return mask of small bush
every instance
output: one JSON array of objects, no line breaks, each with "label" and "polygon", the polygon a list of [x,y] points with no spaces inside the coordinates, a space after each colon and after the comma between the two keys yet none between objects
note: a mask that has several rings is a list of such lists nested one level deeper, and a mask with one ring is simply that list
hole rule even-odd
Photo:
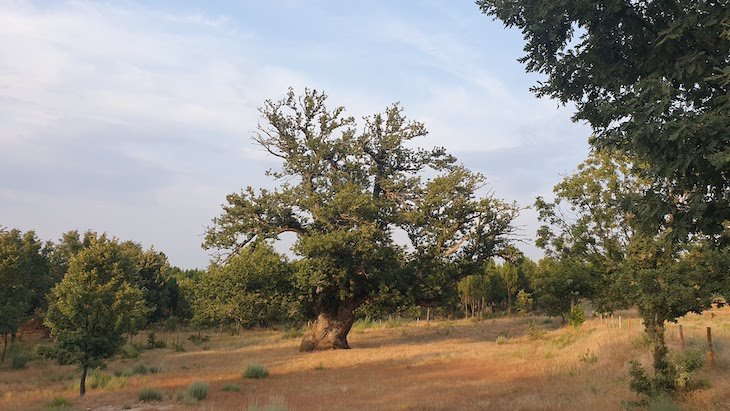
[{"label": "small bush", "polygon": [[71,406],[71,402],[67,399],[63,397],[55,397],[46,405],[50,408],[70,408]]},{"label": "small bush", "polygon": [[239,392],[242,390],[241,389],[240,385],[236,384],[228,383],[229,384],[225,384],[222,388],[222,391],[229,392]]},{"label": "small bush", "polygon": [[188,395],[198,401],[204,400],[207,396],[209,387],[208,382],[198,381],[193,383],[188,386]]},{"label": "small bush", "polygon": [[314,369],[317,370],[324,370],[325,368],[323,364],[323,363],[320,362],[320,363],[315,366]]},{"label": "small bush", "polygon": [[166,348],[166,343],[163,341],[156,340],[156,336],[154,332],[150,332],[149,334],[148,332],[147,348],[149,349],[153,349]]},{"label": "small bush", "polygon": [[143,374],[143,375],[148,373],[148,368],[142,363],[140,363],[131,369],[134,374]]},{"label": "small bush", "polygon": [[498,336],[496,340],[496,344],[501,345],[505,344],[507,341],[507,337],[503,334],[502,334]]},{"label": "small bush", "polygon": [[118,370],[115,370],[113,373],[115,377],[130,377],[135,374],[134,373],[131,369],[122,369]]},{"label": "small bush", "polygon": [[15,370],[24,369],[27,367],[27,364],[30,360],[30,355],[25,352],[21,351],[15,354],[11,359],[10,367]]},{"label": "small bush", "polygon": [[133,345],[126,345],[121,348],[120,354],[121,358],[128,359],[134,359],[138,358],[140,354],[140,350],[139,350]]},{"label": "small bush", "polygon": [[156,389],[147,388],[139,392],[138,399],[143,402],[160,401],[164,400],[163,399],[163,395],[162,391]]},{"label": "small bush", "polygon": [[585,313],[582,307],[576,304],[571,309],[568,315],[568,322],[570,326],[576,327],[580,327],[585,321]]},{"label": "small bush", "polygon": [[173,350],[176,352],[185,352],[186,350],[183,344],[178,342],[174,342],[173,345]]},{"label": "small bush", "polygon": [[249,364],[244,373],[245,378],[261,379],[266,378],[270,375],[269,374],[268,370],[264,367],[258,364]]},{"label": "small bush", "polygon": [[535,325],[534,322],[531,322],[528,328],[528,335],[530,340],[539,340],[543,339],[545,335],[545,331],[544,331]]}]

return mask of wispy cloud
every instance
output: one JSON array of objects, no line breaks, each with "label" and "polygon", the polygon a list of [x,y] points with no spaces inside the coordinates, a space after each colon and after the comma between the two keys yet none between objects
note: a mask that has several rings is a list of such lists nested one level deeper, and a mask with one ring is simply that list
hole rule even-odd
[{"label": "wispy cloud", "polygon": [[[498,195],[530,204],[535,193],[548,192],[559,172],[569,169],[585,145],[586,128],[569,124],[569,109],[556,110],[556,103],[535,99],[518,79],[522,72],[512,56],[505,70],[502,39],[490,39],[478,25],[490,26],[490,20],[465,6],[443,8],[441,2],[423,2],[416,8],[395,3],[306,3],[283,0],[275,2],[205,4],[199,9],[175,3],[175,8],[133,2],[66,2],[47,4],[20,1],[0,3],[0,156],[0,213],[2,224],[35,229],[47,239],[73,228],[90,228],[153,245],[169,254],[176,265],[203,266],[207,256],[198,246],[203,228],[218,212],[226,194],[247,185],[273,185],[262,172],[275,164],[251,143],[249,138],[258,121],[257,107],[267,98],[281,97],[288,86],[326,89],[333,105],[345,105],[353,116],[369,115],[400,99],[409,117],[425,122],[431,133],[422,144],[444,146],[457,153],[468,166],[488,174]],[[502,33],[494,23],[488,33]]]}]

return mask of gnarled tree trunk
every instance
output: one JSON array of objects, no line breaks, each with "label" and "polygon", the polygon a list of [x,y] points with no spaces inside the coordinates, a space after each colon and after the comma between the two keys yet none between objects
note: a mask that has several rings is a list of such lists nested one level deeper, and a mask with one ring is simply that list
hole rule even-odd
[{"label": "gnarled tree trunk", "polygon": [[313,325],[308,329],[303,338],[300,345],[300,351],[308,351],[335,349],[349,349],[350,347],[347,340],[347,336],[354,322],[355,317],[354,311],[359,304],[354,301],[342,301],[334,307],[327,309],[321,311]]}]

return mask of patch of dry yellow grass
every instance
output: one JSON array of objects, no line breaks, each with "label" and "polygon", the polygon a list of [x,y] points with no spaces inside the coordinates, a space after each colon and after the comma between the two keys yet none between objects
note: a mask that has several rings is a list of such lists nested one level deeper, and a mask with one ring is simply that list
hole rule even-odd
[{"label": "patch of dry yellow grass", "polygon": [[[622,313],[623,327],[619,329],[617,321],[590,320],[577,330],[544,323],[542,318],[506,318],[477,322],[466,320],[411,324],[398,328],[372,328],[352,333],[349,340],[353,349],[310,353],[298,353],[298,340],[284,339],[279,331],[250,331],[236,336],[213,334],[206,350],[186,342],[186,353],[163,349],[143,352],[140,359],[111,361],[109,370],[129,368],[140,362],[161,368],[161,373],[130,376],[122,388],[90,390],[84,400],[77,398],[77,373],[74,368],[35,362],[25,371],[0,370],[0,409],[42,409],[53,397],[62,396],[71,399],[75,407],[112,410],[133,407],[144,409],[183,409],[193,407],[176,401],[176,396],[193,381],[204,380],[210,383],[209,397],[194,407],[204,410],[247,409],[248,404],[286,403],[291,410],[324,409],[384,409],[407,410],[474,409],[546,410],[622,409],[621,401],[637,399],[628,389],[627,360],[639,359],[647,365],[650,360],[649,348],[635,346],[642,329],[639,319],[633,318],[631,331],[627,329],[627,313]],[[691,393],[683,399],[682,408],[702,410],[724,409],[730,401],[729,356],[724,347],[730,343],[730,309],[726,308],[701,316],[691,315],[682,320],[689,350],[704,348],[705,327],[711,325],[718,353],[716,369],[703,369],[699,375],[712,383],[711,388]],[[159,388],[167,395],[163,402],[150,406],[137,402],[137,392],[146,387]],[[270,377],[262,380],[247,380],[241,375],[249,363],[260,363],[270,371]],[[675,324],[668,324],[668,342],[673,350],[680,350]],[[546,331],[539,339],[529,338],[530,321]],[[225,392],[221,389],[226,382],[241,385],[241,392]],[[169,340],[180,336],[159,333],[158,339]],[[508,336],[503,344],[496,343],[498,335]],[[73,380],[58,380],[59,376],[72,376]],[[180,334],[183,340],[190,334]]]}]

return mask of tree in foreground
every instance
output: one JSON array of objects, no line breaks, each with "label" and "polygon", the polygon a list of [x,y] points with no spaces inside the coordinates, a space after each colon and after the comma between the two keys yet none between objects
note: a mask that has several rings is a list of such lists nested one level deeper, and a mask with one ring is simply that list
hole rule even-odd
[{"label": "tree in foreground", "polygon": [[[713,296],[720,292],[727,277],[728,263],[727,255],[710,246],[707,236],[699,236],[681,242],[674,234],[674,216],[669,215],[663,225],[652,236],[639,229],[641,222],[633,212],[633,205],[652,187],[634,172],[640,166],[622,153],[599,151],[592,153],[588,160],[580,165],[576,174],[567,177],[554,188],[556,199],[553,203],[538,199],[537,204],[540,219],[546,224],[539,230],[538,244],[546,249],[548,256],[562,263],[566,279],[586,277],[587,290],[599,309],[608,310],[630,306],[637,307],[653,346],[655,376],[651,381],[651,390],[643,393],[658,394],[675,390],[676,370],[669,360],[664,335],[666,321],[676,322],[678,318],[690,312],[699,313],[710,306]],[[544,286],[551,288],[556,279],[544,278],[545,284],[538,283],[537,290],[542,291]],[[591,276],[578,275],[579,269]],[[560,287],[557,295],[569,289]]]},{"label": "tree in foreground", "polygon": [[89,369],[101,365],[104,359],[109,358],[118,352],[124,342],[123,334],[144,319],[148,312],[142,291],[130,285],[128,280],[136,271],[136,264],[129,257],[117,241],[102,236],[90,239],[88,246],[78,252],[70,259],[66,275],[53,289],[49,295],[49,309],[44,323],[50,328],[56,345],[46,353],[62,364],[77,364],[81,368],[80,395],[85,396],[85,380]]},{"label": "tree in foreground", "polygon": [[[254,138],[261,147],[282,162],[282,169],[268,172],[281,183],[278,189],[257,191],[250,187],[240,193],[229,195],[222,214],[207,231],[204,247],[218,250],[221,260],[229,259],[261,241],[275,238],[286,231],[298,235],[293,250],[300,260],[296,262],[295,282],[304,293],[304,303],[311,307],[316,320],[302,340],[300,350],[348,348],[347,336],[354,321],[354,310],[374,297],[382,285],[397,283],[399,278],[425,276],[427,272],[414,273],[412,260],[457,262],[478,267],[483,260],[508,248],[518,207],[490,197],[478,198],[476,193],[484,185],[484,178],[461,167],[441,147],[428,150],[411,148],[411,140],[427,135],[423,124],[407,120],[397,103],[384,112],[365,118],[363,127],[358,130],[355,118],[346,116],[343,107],[327,109],[325,94],[310,90],[297,97],[292,90],[281,101],[266,101],[261,113],[264,121]],[[413,251],[409,252],[392,238],[397,228],[408,234]]]},{"label": "tree in foreground", "polygon": [[[547,96],[576,104],[575,121],[588,121],[593,129],[592,146],[622,150],[645,165],[642,171],[651,187],[633,213],[641,214],[643,225],[660,226],[666,214],[675,217],[674,237],[696,232],[706,233],[715,243],[726,244],[730,236],[722,236],[730,219],[730,48],[730,6],[726,0],[619,1],[476,0],[482,12],[499,19],[507,26],[519,28],[524,35],[526,55],[522,59],[528,71],[544,74],[547,78],[532,90],[539,96]],[[683,197],[681,202],[673,201],[679,196]]]}]

